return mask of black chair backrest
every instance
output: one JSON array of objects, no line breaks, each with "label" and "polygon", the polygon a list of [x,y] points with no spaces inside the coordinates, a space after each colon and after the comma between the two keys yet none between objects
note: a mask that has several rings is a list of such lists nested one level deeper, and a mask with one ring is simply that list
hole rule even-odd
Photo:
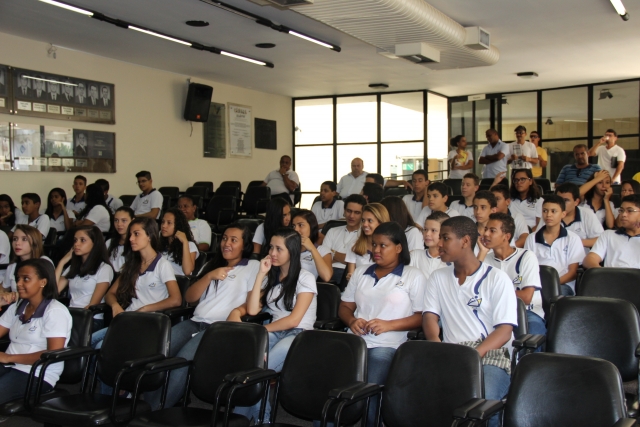
[{"label": "black chair backrest", "polygon": [[483,397],[483,366],[478,352],[473,348],[460,345],[417,340],[403,343],[397,350],[393,358],[385,386],[382,402],[382,418],[385,425],[390,427],[411,426],[440,426],[451,425],[453,410],[471,399]]},{"label": "black chair backrest", "polygon": [[171,197],[167,195],[166,195],[161,196],[163,197],[162,211],[165,212],[171,207],[171,201],[172,201]]},{"label": "black chair backrest", "polygon": [[255,215],[262,213],[266,213],[268,204],[271,197],[271,189],[266,186],[259,186],[257,187],[252,187],[248,188],[246,193],[244,194],[242,204],[242,210],[248,214]]},{"label": "black chair backrest", "polygon": [[184,192],[190,195],[199,196],[203,198],[209,197],[208,196],[209,192],[207,187],[197,186],[193,186],[188,188],[186,188],[188,189]]},{"label": "black chair backrest", "polygon": [[[72,348],[85,347],[89,346],[91,339],[91,331],[93,319],[93,313],[89,310],[78,308],[68,308],[72,319],[72,325],[71,334],[67,347]],[[58,382],[66,384],[75,384],[82,380],[84,367],[88,361],[87,357],[83,358],[69,360],[64,363],[64,369]]]},{"label": "black chair backrest", "polygon": [[517,313],[518,325],[513,332],[516,338],[517,337],[528,334],[528,324],[527,315],[526,311],[527,311],[525,303],[519,298],[517,298]]},{"label": "black chair backrest", "polygon": [[257,181],[250,181],[247,187],[247,190],[252,187],[259,186],[261,186],[264,181],[260,180],[255,180]]},{"label": "black chair backrest", "polygon": [[123,206],[130,207],[136,197],[136,195],[122,195],[119,197],[123,204]]},{"label": "black chair backrest", "polygon": [[549,179],[543,178],[533,178],[536,183],[541,189],[543,194],[552,192],[551,191],[551,183]]},{"label": "black chair backrest", "polygon": [[237,211],[236,206],[236,198],[232,196],[223,196],[215,195],[209,202],[205,211],[205,218],[207,222],[216,225],[224,225],[229,224],[235,220]]},{"label": "black chair backrest", "polygon": [[232,187],[237,188],[240,193],[241,189],[241,182],[239,181],[223,181],[218,188],[218,191],[220,188],[227,187]]},{"label": "black chair backrest", "polygon": [[326,235],[328,231],[332,228],[338,227],[347,225],[346,224],[346,220],[331,220],[326,223],[322,229],[322,234]]},{"label": "black chair backrest", "polygon": [[448,196],[448,199],[446,203],[447,206],[450,206],[453,201],[460,201],[463,205],[464,203],[464,196],[458,195],[452,195]]},{"label": "black chair backrest", "polygon": [[[166,315],[155,313],[125,312],[114,317],[105,336],[102,347],[97,359],[97,373],[102,382],[110,386],[114,385],[117,372],[123,368],[126,361],[157,355],[168,356],[170,341],[171,321]],[[163,375],[152,375],[143,379],[141,387],[145,390],[156,389],[162,385]],[[140,371],[134,371],[123,376],[121,384],[124,390],[133,390],[136,377]]]},{"label": "black chair backrest", "polygon": [[[206,329],[194,357],[191,373],[191,389],[197,398],[210,404],[214,402],[217,389],[227,374],[257,368],[266,368],[265,355],[268,350],[268,334],[264,326],[252,323],[216,322]],[[239,406],[249,406],[258,401],[264,389],[259,385],[240,390],[234,394],[234,403]]]},{"label": "black chair backrest", "polygon": [[[186,292],[191,283],[189,277],[182,275],[176,275],[176,280],[182,297],[182,301],[181,306],[184,307],[186,306],[186,302],[185,297]],[[197,263],[199,258],[203,256],[202,255],[201,253],[200,257],[196,260],[196,264]],[[194,272],[195,274],[196,270],[194,267]]]},{"label": "black chair backrest", "polygon": [[410,194],[410,190],[408,188],[402,187],[393,187],[389,188],[385,188],[384,191],[384,197],[391,196],[396,196],[401,198],[406,195]]},{"label": "black chair backrest", "polygon": [[461,189],[462,179],[446,179],[442,182],[451,188],[453,192],[452,195],[461,195]]},{"label": "black chair backrest", "polygon": [[202,268],[207,261],[207,254],[199,250],[199,254],[195,261],[195,264],[194,269],[192,275],[196,276]]},{"label": "black chair backrest", "polygon": [[54,228],[50,228],[46,238],[44,239],[43,244],[45,246],[51,246],[56,244],[57,238],[57,230]]},{"label": "black chair backrest", "polygon": [[616,365],[624,381],[629,381],[637,378],[638,372],[638,362],[635,356],[635,351],[640,341],[640,330],[638,312],[634,305],[627,301],[609,298],[581,297],[561,298],[555,305],[548,327],[546,352],[602,358]]},{"label": "black chair backrest", "polygon": [[300,203],[302,195],[301,187],[301,183],[299,183],[295,190],[289,194],[293,194],[293,206],[297,206]]},{"label": "black chair backrest", "polygon": [[[494,178],[482,178],[480,182],[481,187],[482,186],[486,186],[490,187],[493,184]],[[506,182],[505,184],[507,184]]]},{"label": "black chair backrest", "polygon": [[210,181],[198,181],[193,184],[194,187],[199,187],[197,186],[209,188],[208,189],[210,194],[214,192],[214,183]]},{"label": "black chair backrest", "polygon": [[171,197],[169,198],[176,199],[179,195],[179,191],[180,193],[179,187],[161,187],[157,190],[164,196],[165,195]]},{"label": "black chair backrest", "polygon": [[555,268],[550,266],[540,265],[539,267],[541,283],[541,293],[543,309],[545,314],[545,318],[548,320],[551,303],[551,299],[559,295],[560,295],[560,280],[558,272]]},{"label": "black chair backrest", "polygon": [[593,358],[543,353],[535,353],[522,358],[516,368],[512,377],[505,409],[503,427],[548,426],[572,426],[589,427],[612,426],[620,419],[626,416],[625,401],[620,377],[614,365],[607,361]]},{"label": "black chair backrest", "polygon": [[[287,354],[281,374],[279,402],[287,412],[297,417],[309,420],[321,420],[323,407],[331,390],[358,381],[367,382],[367,347],[363,339],[356,335],[330,331],[307,330],[300,333],[294,340]],[[341,419],[345,425],[352,425],[360,418],[364,404],[355,404],[346,408]]]},{"label": "black chair backrest", "polygon": [[319,320],[333,319],[338,317],[338,310],[341,299],[340,289],[336,285],[329,283],[319,282],[316,284],[317,288],[317,311],[316,318]]},{"label": "black chair backrest", "polygon": [[240,190],[238,187],[230,186],[224,186],[226,187],[221,186],[216,190],[215,195],[218,196],[231,196],[237,198],[239,198],[240,194]]},{"label": "black chair backrest", "polygon": [[611,187],[613,191],[613,194],[620,195],[621,193],[621,185],[619,184],[612,184]]},{"label": "black chair backrest", "polygon": [[254,234],[258,226],[264,222],[264,220],[263,219],[255,218],[240,218],[235,222],[246,225],[250,230]]},{"label": "black chair backrest", "polygon": [[589,269],[585,271],[576,287],[576,294],[580,296],[600,297],[604,297],[624,299],[633,303],[640,312],[640,269],[628,268],[618,268],[609,267],[601,268]]}]

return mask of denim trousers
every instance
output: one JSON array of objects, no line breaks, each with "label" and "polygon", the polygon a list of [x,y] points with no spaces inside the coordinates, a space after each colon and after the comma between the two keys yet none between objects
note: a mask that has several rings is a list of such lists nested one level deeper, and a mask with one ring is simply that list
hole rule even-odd
[{"label": "denim trousers", "polygon": [[[25,395],[29,374],[7,366],[0,365],[0,405],[17,399],[22,399]],[[48,392],[53,388],[50,384],[44,381],[42,385],[42,392]],[[32,393],[35,394],[39,379],[32,385]]]},{"label": "denim trousers", "polygon": [[[504,369],[491,365],[483,365],[484,377],[485,399],[492,400],[501,400],[508,392],[510,381],[510,377]],[[496,414],[489,420],[488,425],[490,427],[497,427],[501,425],[501,418],[500,414]]]}]

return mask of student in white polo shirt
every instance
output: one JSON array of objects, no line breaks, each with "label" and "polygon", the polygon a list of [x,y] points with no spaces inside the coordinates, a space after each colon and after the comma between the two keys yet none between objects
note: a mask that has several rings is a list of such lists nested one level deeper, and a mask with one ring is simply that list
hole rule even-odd
[{"label": "student in white polo shirt", "polygon": [[619,217],[620,228],[617,230],[606,230],[597,240],[591,251],[584,259],[584,268],[599,268],[602,261],[604,260],[604,267],[636,268],[640,268],[640,195],[634,194],[622,198],[621,206],[619,209]]},{"label": "student in white polo shirt", "polygon": [[10,258],[11,250],[11,245],[8,237],[6,233],[2,230],[0,230],[0,264],[8,264]]},{"label": "student in white polo shirt", "polygon": [[412,177],[413,195],[405,195],[402,199],[414,219],[418,218],[424,206],[428,203],[427,192],[427,187],[429,187],[430,182],[427,173],[424,169],[420,169],[413,172]]},{"label": "student in white polo shirt", "polygon": [[562,226],[562,220],[566,215],[564,199],[557,195],[548,195],[544,197],[543,214],[544,226],[540,227],[538,231],[529,235],[525,243],[525,248],[535,253],[538,259],[539,264],[551,266],[557,270],[560,277],[562,295],[571,296],[575,294],[575,281],[579,264],[584,260],[584,251],[580,237]]},{"label": "student in white polo shirt", "polygon": [[473,173],[466,173],[462,179],[461,186],[461,193],[464,198],[464,201],[455,200],[450,203],[449,208],[457,211],[461,215],[474,219],[473,205],[473,201],[475,194],[479,189],[480,178]]},{"label": "student in white polo shirt", "polygon": [[[407,340],[407,331],[419,327],[421,322],[421,314],[424,309],[424,293],[427,286],[427,280],[420,270],[410,266],[410,256],[403,228],[394,222],[387,222],[377,227],[373,234],[373,257],[375,264],[356,268],[343,294],[338,313],[340,318],[349,328],[348,332],[361,336],[367,344],[367,366],[369,382],[384,385],[396,349]],[[368,426],[373,426],[377,409],[377,400],[369,405]]]},{"label": "student in white polo shirt", "polygon": [[410,265],[419,269],[425,276],[428,279],[432,273],[436,270],[447,266],[448,264],[442,261],[439,254],[439,243],[440,239],[439,235],[442,222],[450,218],[443,212],[437,211],[429,215],[424,223],[423,234],[424,244],[427,250],[414,250],[410,252],[411,256],[411,261]]},{"label": "student in white polo shirt", "polygon": [[115,272],[119,272],[124,264],[126,255],[125,250],[129,251],[131,248],[126,245],[126,241],[128,226],[135,217],[132,209],[124,206],[117,209],[114,215],[114,228],[110,239],[105,242],[108,252],[110,262]]},{"label": "student in white polo shirt", "polygon": [[517,296],[524,302],[527,308],[527,317],[529,333],[546,335],[546,328],[542,303],[539,265],[536,255],[532,252],[525,249],[515,248],[510,244],[515,230],[515,224],[512,217],[503,213],[495,213],[490,215],[488,223],[482,236],[483,245],[494,252],[486,257],[484,262],[506,273],[512,282]]},{"label": "student in white polo shirt", "polygon": [[298,210],[295,216],[292,220],[293,229],[299,233],[301,237],[302,250],[300,255],[302,268],[312,274],[315,279],[326,282],[331,280],[333,273],[331,252],[324,246],[318,245],[319,227],[315,215],[310,210]]},{"label": "student in white polo shirt", "polygon": [[96,179],[95,184],[99,185],[103,191],[106,205],[111,213],[114,214],[117,209],[123,206],[121,199],[115,197],[109,194],[110,186],[109,182],[105,179]]},{"label": "student in white polo shirt", "polygon": [[362,224],[360,233],[353,245],[348,251],[345,258],[347,266],[345,274],[347,274],[346,280],[349,280],[356,268],[366,265],[370,265],[374,263],[372,256],[373,252],[372,241],[374,230],[383,223],[390,222],[389,214],[385,206],[379,203],[370,203],[363,207],[362,220]]},{"label": "student in white polo shirt", "polygon": [[291,221],[291,206],[288,200],[283,198],[275,198],[270,200],[268,204],[264,222],[256,228],[253,238],[254,253],[266,256],[269,248],[264,243],[270,241],[271,237],[276,230],[282,227],[290,227]]},{"label": "student in white polo shirt", "polygon": [[424,206],[419,216],[417,217],[416,222],[421,225],[425,222],[427,217],[433,212],[440,211],[446,213],[450,217],[459,216],[460,214],[455,208],[447,207],[446,203],[448,199],[448,195],[449,187],[445,184],[441,182],[435,182],[430,184],[427,190],[427,199],[428,201],[426,206]]},{"label": "student in white polo shirt", "polygon": [[615,222],[619,213],[610,199],[613,194],[613,190],[611,187],[611,178],[608,171],[604,170],[596,172],[588,178],[587,182],[580,187],[580,194],[583,201],[583,206],[591,209],[603,226],[609,229],[615,228]]},{"label": "student in white polo shirt", "polygon": [[510,196],[511,200],[510,209],[511,211],[520,213],[524,218],[529,228],[533,231],[537,229],[542,217],[542,206],[543,202],[539,188],[535,182],[532,174],[531,169],[518,169],[512,171],[512,181],[510,189]]},{"label": "student in white polo shirt", "polygon": [[96,225],[103,233],[107,233],[111,227],[111,214],[105,202],[101,188],[96,184],[89,184],[86,189],[86,207],[76,216],[75,226],[89,226]]},{"label": "student in white polo shirt", "polygon": [[398,223],[404,229],[407,240],[409,250],[424,250],[424,244],[421,231],[421,226],[412,216],[407,209],[405,204],[398,197],[392,196],[386,196],[380,203],[385,206],[389,214],[390,220]]},{"label": "student in white polo shirt", "polygon": [[55,229],[59,232],[63,232],[73,227],[73,224],[76,217],[73,211],[66,208],[67,201],[66,192],[61,188],[53,188],[49,193],[47,199],[47,207],[44,214],[50,218],[50,227]]},{"label": "student in white polo shirt", "polygon": [[588,254],[591,248],[595,243],[597,239],[604,231],[603,226],[591,209],[579,206],[581,202],[579,188],[575,183],[567,182],[560,185],[555,188],[555,193],[564,199],[566,208],[566,215],[562,222],[563,226],[577,234],[581,239],[585,251],[585,255]]},{"label": "student in white polo shirt", "polygon": [[529,234],[529,229],[523,216],[519,212],[511,211],[509,207],[511,203],[509,187],[502,184],[492,185],[490,191],[494,194],[497,203],[496,208],[496,213],[504,213],[509,215],[513,218],[515,225],[514,246],[522,249]]},{"label": "student in white polo shirt", "polygon": [[[69,286],[70,303],[69,307],[87,308],[104,302],[104,297],[114,277],[113,268],[110,264],[108,254],[102,234],[96,226],[83,226],[75,230],[73,248],[60,260],[56,269],[56,277],[59,293]],[[99,314],[94,317],[92,331],[98,331],[104,327],[103,314]],[[70,263],[66,269],[65,265]]]},{"label": "student in white polo shirt", "polygon": [[[22,202],[22,216],[16,218],[15,224],[26,224],[36,228],[41,232],[44,241],[50,230],[50,221],[48,215],[40,214],[41,200],[38,194],[34,193],[26,193],[21,196]],[[11,231],[15,231],[15,225]]]},{"label": "student in white polo shirt", "polygon": [[150,172],[146,171],[139,171],[136,175],[138,185],[142,193],[138,194],[130,206],[134,211],[136,217],[145,217],[159,219],[163,203],[163,196],[153,187],[153,183]]},{"label": "student in white polo shirt", "polygon": [[82,211],[86,207],[85,195],[85,191],[87,184],[87,178],[81,175],[79,175],[74,178],[73,184],[74,196],[69,200],[67,202],[66,208],[72,211],[76,215]]},{"label": "student in white polo shirt", "polygon": [[[441,227],[440,255],[443,261],[452,262],[453,266],[436,270],[431,276],[426,288],[422,326],[427,340],[438,342],[440,330],[438,319],[442,325],[444,342],[465,344],[476,348],[483,361],[484,379],[484,395],[486,399],[499,400],[506,395],[510,382],[510,363],[508,350],[514,328],[517,324],[517,301],[513,285],[507,274],[478,260],[474,254],[474,249],[478,235],[476,225],[469,217],[454,217],[444,222]],[[499,419],[497,415],[490,419],[489,426],[499,426]]]},{"label": "student in white polo shirt", "polygon": [[[39,259],[31,259],[22,263],[17,273],[20,302],[10,306],[0,318],[0,337],[8,336],[11,341],[6,351],[0,353],[0,404],[22,398],[25,394],[32,365],[39,360],[42,353],[65,348],[70,338],[72,325],[72,319],[66,307],[55,299],[58,297],[54,269],[50,262]],[[64,368],[64,363],[53,363],[45,372],[42,384],[42,392],[47,392],[55,386]],[[40,367],[36,373],[38,380],[32,389],[34,393],[40,380]]]},{"label": "student in white polo shirt", "polygon": [[320,195],[320,200],[314,203],[311,210],[316,217],[320,230],[329,221],[344,218],[344,202],[341,200],[337,200],[336,185],[333,181],[326,181],[321,184]]},{"label": "student in white polo shirt", "polygon": [[187,276],[191,275],[195,267],[195,261],[199,254],[198,250],[193,238],[189,224],[184,214],[176,208],[170,208],[162,217],[159,244],[159,251],[164,259],[170,262],[175,274]]},{"label": "student in white polo shirt", "polygon": [[207,221],[196,218],[196,214],[198,209],[196,204],[192,196],[188,194],[184,194],[177,200],[177,208],[184,214],[188,221],[196,244],[199,251],[204,252],[209,251],[212,235],[211,228]]}]

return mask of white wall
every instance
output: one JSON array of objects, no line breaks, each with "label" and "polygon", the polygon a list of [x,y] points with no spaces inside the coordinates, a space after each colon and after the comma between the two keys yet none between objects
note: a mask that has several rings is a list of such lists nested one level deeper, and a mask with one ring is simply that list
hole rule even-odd
[{"label": "white wall", "polygon": [[[76,51],[58,48],[57,59],[47,58],[48,44],[0,33],[0,63],[12,66],[74,77],[91,79],[116,84],[116,125],[108,125],[24,117],[14,115],[0,114],[0,122],[27,123],[116,132],[116,174],[86,173],[89,183],[103,176],[111,183],[111,194],[137,194],[135,173],[141,170],[151,170],[155,187],[177,186],[184,190],[196,181],[213,181],[216,188],[221,181],[232,180],[242,181],[244,189],[249,181],[264,179],[269,171],[279,168],[279,157],[292,152],[292,103],[289,97],[274,95],[200,79],[191,81],[214,86],[212,102],[223,103],[231,102],[253,107],[253,116],[277,121],[278,150],[253,149],[252,159],[215,159],[203,157],[202,124],[193,123],[193,136],[189,137],[191,125],[182,118],[187,86],[186,76],[148,68]],[[37,192],[44,200],[52,187],[63,187],[71,198],[74,173],[1,171],[0,176],[0,193],[8,193],[19,206],[20,195],[26,192]],[[238,67],[255,66],[238,62]]]}]

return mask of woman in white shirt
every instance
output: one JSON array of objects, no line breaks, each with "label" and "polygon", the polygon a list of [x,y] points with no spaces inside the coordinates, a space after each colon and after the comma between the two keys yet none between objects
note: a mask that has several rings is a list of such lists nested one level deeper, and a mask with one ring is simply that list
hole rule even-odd
[{"label": "woman in white shirt", "polygon": [[95,225],[104,233],[109,232],[111,225],[111,213],[106,204],[104,197],[104,193],[101,187],[96,184],[91,184],[86,187],[86,196],[85,194],[86,205],[84,209],[79,213],[75,222],[75,226],[88,226]]},{"label": "woman in white shirt", "polygon": [[[88,308],[104,302],[104,297],[114,277],[114,272],[109,260],[108,254],[102,234],[96,226],[88,227],[84,226],[77,229],[74,234],[74,244],[72,250],[63,257],[56,268],[56,276],[59,293],[69,285],[70,307]],[[92,330],[97,331],[104,328],[103,315],[99,314],[94,317]],[[64,266],[70,262],[69,268]]]},{"label": "woman in white shirt", "polygon": [[345,259],[347,266],[346,272],[348,281],[355,270],[355,269],[363,265],[370,265],[374,263],[372,256],[372,240],[373,234],[376,228],[383,223],[390,222],[389,214],[385,206],[379,203],[372,203],[364,206],[363,210],[361,231],[353,247],[347,253]]},{"label": "woman in white shirt", "polygon": [[449,152],[448,159],[450,167],[449,178],[452,179],[463,179],[464,175],[471,169],[473,168],[473,156],[471,150],[466,150],[467,142],[466,137],[462,135],[458,135],[451,139],[451,146],[456,148]]},{"label": "woman in white shirt", "polygon": [[524,218],[528,226],[532,231],[536,230],[541,220],[542,214],[542,207],[543,201],[540,190],[533,177],[531,169],[516,169],[512,171],[512,179],[510,191],[511,202],[509,208],[513,211],[520,213]]},{"label": "woman in white shirt", "polygon": [[106,245],[108,252],[111,264],[115,272],[119,272],[124,264],[127,253],[125,253],[125,249],[131,249],[126,243],[127,232],[129,225],[135,217],[134,211],[130,208],[124,206],[119,208],[115,211],[113,221],[114,225],[114,229],[109,240],[106,241]]},{"label": "woman in white shirt", "polygon": [[193,272],[195,265],[195,261],[199,253],[192,234],[190,226],[186,217],[181,211],[175,208],[172,208],[163,214],[161,224],[161,230],[159,242],[159,250],[162,254],[163,258],[170,262],[175,274],[180,275],[188,276]]},{"label": "woman in white shirt", "polygon": [[595,173],[588,178],[587,182],[580,187],[580,195],[583,200],[582,206],[591,208],[602,225],[607,229],[614,229],[616,220],[618,216],[618,211],[610,199],[613,194],[613,190],[611,186],[611,177],[608,171],[602,170]]},{"label": "woman in white shirt", "polygon": [[319,226],[315,215],[312,211],[306,210],[298,210],[292,221],[293,229],[299,233],[301,237],[302,251],[300,255],[302,268],[314,275],[315,278],[327,282],[331,279],[333,274],[332,259],[332,255],[329,249],[324,246],[317,245],[319,234]]},{"label": "woman in white shirt", "polygon": [[76,217],[74,213],[66,208],[67,200],[66,192],[61,188],[53,188],[49,193],[47,199],[48,204],[45,213],[50,219],[50,226],[59,232],[63,232],[71,228]]},{"label": "woman in white shirt", "polygon": [[[0,337],[9,336],[11,342],[6,352],[0,352],[0,401],[0,405],[16,399],[21,399],[24,395],[32,366],[44,352],[62,349],[67,345],[71,332],[72,320],[67,308],[56,300],[58,293],[53,266],[48,260],[32,259],[22,263],[17,273],[18,280],[17,286],[21,302],[10,306],[0,319]],[[64,363],[53,364],[46,370],[42,384],[42,392],[47,392],[55,386],[62,372]],[[33,393],[37,388],[39,379],[33,386]],[[40,369],[35,374],[40,378]]]}]

